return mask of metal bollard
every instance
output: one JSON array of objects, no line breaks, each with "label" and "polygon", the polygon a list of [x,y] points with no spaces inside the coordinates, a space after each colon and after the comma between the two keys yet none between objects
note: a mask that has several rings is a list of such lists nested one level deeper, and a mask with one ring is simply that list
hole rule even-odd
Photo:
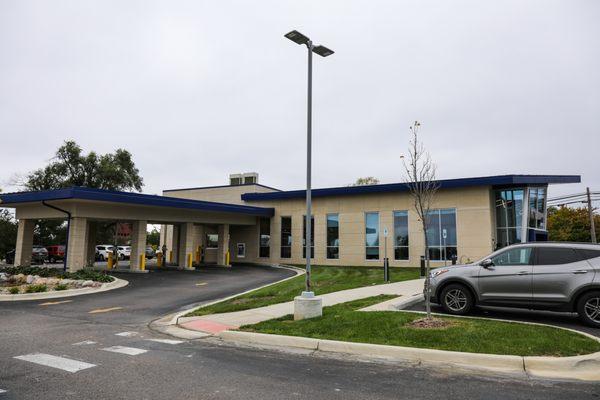
[{"label": "metal bollard", "polygon": [[388,282],[390,281],[389,274],[389,260],[386,256],[384,259],[384,282]]},{"label": "metal bollard", "polygon": [[112,270],[113,266],[112,253],[108,253],[107,256],[108,256],[107,261],[107,268],[108,270]]},{"label": "metal bollard", "polygon": [[192,255],[190,252],[187,256],[187,268],[190,269],[193,267],[193,263],[192,259],[193,261]]},{"label": "metal bollard", "polygon": [[421,278],[425,277],[426,270],[425,269],[425,256],[423,255],[421,256],[420,257],[420,276]]},{"label": "metal bollard", "polygon": [[139,257],[139,269],[142,271],[146,270],[145,269],[145,254],[141,254]]}]

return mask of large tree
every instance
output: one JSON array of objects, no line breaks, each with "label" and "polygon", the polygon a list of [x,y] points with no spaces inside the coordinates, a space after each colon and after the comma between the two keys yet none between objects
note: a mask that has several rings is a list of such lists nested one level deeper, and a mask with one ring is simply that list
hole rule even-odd
[{"label": "large tree", "polygon": [[118,149],[111,153],[100,155],[94,151],[84,154],[81,147],[75,141],[66,141],[58,150],[47,166],[31,172],[27,177],[24,186],[29,190],[39,190],[56,189],[77,186],[113,190],[132,190],[141,191],[143,182],[129,152],[123,149]]},{"label": "large tree", "polygon": [[[132,159],[131,153],[123,149],[117,149],[113,153],[101,154],[92,151],[85,154],[80,146],[74,141],[65,141],[47,165],[28,174],[22,185],[26,190],[44,190],[66,188],[74,186],[123,191],[142,191],[143,181]],[[66,223],[61,220],[38,220],[34,232],[34,244],[43,245],[62,244],[66,243]],[[113,242],[115,225],[112,221],[111,223],[99,224],[97,235],[99,240]]]},{"label": "large tree", "polygon": [[[559,208],[551,207],[548,210],[548,230],[549,240],[558,241],[591,242],[590,225],[590,221],[587,208],[573,208],[564,206]],[[595,214],[594,218],[596,229],[597,242],[600,242],[600,215]]]}]

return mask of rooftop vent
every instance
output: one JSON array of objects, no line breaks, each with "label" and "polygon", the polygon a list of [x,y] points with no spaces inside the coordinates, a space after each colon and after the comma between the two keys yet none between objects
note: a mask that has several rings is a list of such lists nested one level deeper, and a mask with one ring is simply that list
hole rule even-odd
[{"label": "rooftop vent", "polygon": [[230,185],[234,186],[236,185],[253,184],[257,184],[258,182],[258,173],[252,172],[247,172],[249,173],[234,174],[230,174],[229,178],[230,184]]}]

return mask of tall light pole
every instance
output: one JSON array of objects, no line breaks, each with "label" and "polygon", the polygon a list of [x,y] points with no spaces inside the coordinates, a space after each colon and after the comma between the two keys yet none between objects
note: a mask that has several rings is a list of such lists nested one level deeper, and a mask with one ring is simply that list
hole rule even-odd
[{"label": "tall light pole", "polygon": [[311,183],[312,132],[312,54],[313,52],[323,57],[326,57],[333,54],[333,51],[321,45],[314,45],[311,39],[296,30],[293,30],[285,35],[285,37],[300,45],[306,45],[308,52],[308,79],[307,102],[307,166],[306,189],[306,212],[305,221],[306,233],[305,237],[306,275],[306,290],[301,294],[305,297],[313,297],[314,295],[311,289],[311,244],[312,240],[311,236],[312,214]]}]

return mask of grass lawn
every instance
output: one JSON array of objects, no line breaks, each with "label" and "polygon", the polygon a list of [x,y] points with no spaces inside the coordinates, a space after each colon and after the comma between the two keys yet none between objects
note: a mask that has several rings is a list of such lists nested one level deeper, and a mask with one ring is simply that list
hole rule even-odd
[{"label": "grass lawn", "polygon": [[241,327],[240,330],[264,333],[379,344],[477,353],[504,354],[526,356],[572,356],[600,351],[600,342],[576,333],[556,328],[490,320],[442,317],[452,322],[452,326],[436,329],[422,329],[406,326],[410,322],[424,315],[407,312],[360,312],[356,310],[388,299],[392,296],[378,296],[324,308],[323,317],[293,322],[293,316],[289,315],[281,318]]},{"label": "grass lawn", "polygon": [[[291,301],[304,290],[305,275],[301,275],[289,280],[266,287],[207,307],[201,308],[186,316],[195,316],[244,310],[284,302]],[[349,267],[325,266],[312,266],[312,278],[313,290],[317,295],[376,284],[383,284],[383,268]],[[415,279],[419,278],[419,268],[390,268],[390,281],[395,282]]]}]

